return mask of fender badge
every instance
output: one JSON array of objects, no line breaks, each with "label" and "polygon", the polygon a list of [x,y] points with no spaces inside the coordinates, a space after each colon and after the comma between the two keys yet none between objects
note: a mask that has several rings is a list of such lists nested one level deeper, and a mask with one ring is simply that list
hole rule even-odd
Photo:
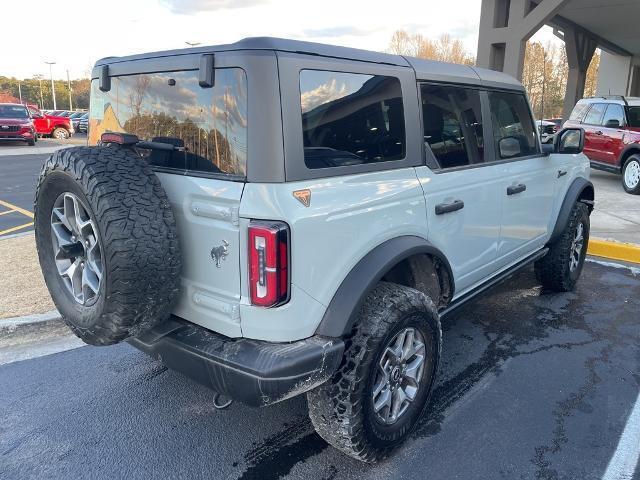
[{"label": "fender badge", "polygon": [[293,192],[293,196],[299,201],[306,207],[310,206],[311,195],[311,191],[308,189],[304,189],[302,190],[298,190]]},{"label": "fender badge", "polygon": [[221,261],[225,260],[229,252],[228,248],[230,244],[224,239],[222,245],[215,247],[211,248],[211,256],[215,263],[217,268],[221,268]]}]

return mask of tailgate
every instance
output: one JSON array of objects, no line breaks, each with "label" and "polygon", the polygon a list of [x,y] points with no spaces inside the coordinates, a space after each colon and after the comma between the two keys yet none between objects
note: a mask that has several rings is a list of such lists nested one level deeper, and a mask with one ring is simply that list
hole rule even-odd
[{"label": "tailgate", "polygon": [[182,292],[173,313],[187,320],[230,337],[241,336],[239,309],[240,295],[240,269],[239,206],[244,186],[242,182],[161,173],[157,173],[171,203],[177,223],[183,264],[181,276]]}]

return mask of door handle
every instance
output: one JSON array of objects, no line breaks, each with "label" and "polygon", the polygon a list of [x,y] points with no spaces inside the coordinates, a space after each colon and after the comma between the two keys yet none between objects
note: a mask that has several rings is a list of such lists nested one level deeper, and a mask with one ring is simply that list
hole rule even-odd
[{"label": "door handle", "polygon": [[450,203],[443,203],[435,205],[435,211],[436,215],[441,215],[447,213],[453,212],[464,208],[464,202],[461,200],[455,200]]},{"label": "door handle", "polygon": [[567,174],[567,171],[565,170],[558,170],[557,177],[558,178],[559,178]]},{"label": "door handle", "polygon": [[603,132],[598,130],[599,131],[595,131],[594,134],[597,135],[603,135]]},{"label": "door handle", "polygon": [[520,184],[513,186],[509,186],[507,189],[507,195],[512,195],[520,193],[525,191],[526,189],[526,185],[524,184]]}]

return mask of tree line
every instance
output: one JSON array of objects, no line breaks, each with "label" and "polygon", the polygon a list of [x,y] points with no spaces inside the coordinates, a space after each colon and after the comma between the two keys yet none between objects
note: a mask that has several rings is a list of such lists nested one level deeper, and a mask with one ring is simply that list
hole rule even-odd
[{"label": "tree line", "polygon": [[[527,42],[526,47],[522,82],[528,94],[534,114],[538,118],[561,118],[566,90],[566,80],[568,76],[568,66],[565,48],[549,42],[545,45],[539,42]],[[474,55],[465,50],[463,43],[458,39],[453,38],[448,34],[444,34],[435,40],[427,38],[420,34],[410,34],[403,30],[398,30],[393,35],[389,44],[389,49],[391,53],[467,65],[474,65],[476,60]],[[588,67],[584,97],[594,96],[596,90],[600,55],[597,51]]]},{"label": "tree line", "polygon": [[[44,77],[40,78],[31,78],[20,80],[14,77],[0,76],[0,102],[19,102],[21,95],[23,103],[35,104],[44,109],[53,109],[53,103],[51,91],[51,80]],[[90,79],[81,79],[71,80],[71,97],[73,109],[89,109],[90,83]],[[69,88],[66,80],[54,80],[56,103],[57,109],[62,110],[69,110]]]}]

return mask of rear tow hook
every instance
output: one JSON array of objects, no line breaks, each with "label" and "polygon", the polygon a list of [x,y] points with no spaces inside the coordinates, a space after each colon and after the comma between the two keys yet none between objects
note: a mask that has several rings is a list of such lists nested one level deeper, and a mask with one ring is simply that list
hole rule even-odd
[{"label": "rear tow hook", "polygon": [[215,393],[213,399],[213,407],[219,410],[223,410],[230,406],[233,402],[233,399],[229,398],[227,402],[222,402],[221,403],[220,398],[225,396],[219,393]]}]

